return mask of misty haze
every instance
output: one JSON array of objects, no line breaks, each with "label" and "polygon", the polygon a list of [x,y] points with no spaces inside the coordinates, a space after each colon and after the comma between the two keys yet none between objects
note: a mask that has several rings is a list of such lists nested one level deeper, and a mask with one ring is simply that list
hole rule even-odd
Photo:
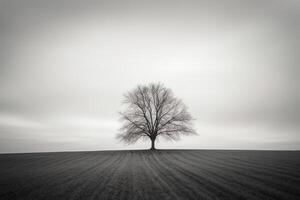
[{"label": "misty haze", "polygon": [[300,93],[300,3],[296,0],[201,0],[197,1],[143,0],[0,0],[0,199],[253,199],[300,199]]}]

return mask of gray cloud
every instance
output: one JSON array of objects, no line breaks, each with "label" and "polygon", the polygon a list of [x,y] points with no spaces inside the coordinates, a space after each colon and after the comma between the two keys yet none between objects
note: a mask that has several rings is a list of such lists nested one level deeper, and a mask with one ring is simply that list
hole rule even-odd
[{"label": "gray cloud", "polygon": [[186,148],[299,149],[300,99],[299,63],[300,31],[300,4],[294,0],[282,1],[198,1],[74,1],[1,0],[0,6],[0,122],[1,152],[45,151],[138,148],[146,147],[147,143],[140,142],[135,146],[124,146],[116,141],[114,137],[119,125],[117,111],[121,109],[122,94],[139,83],[159,81],[174,90],[175,94],[184,100],[197,120],[195,122],[200,136],[193,138],[184,138],[178,143],[169,143],[161,140],[159,146],[167,148]]}]

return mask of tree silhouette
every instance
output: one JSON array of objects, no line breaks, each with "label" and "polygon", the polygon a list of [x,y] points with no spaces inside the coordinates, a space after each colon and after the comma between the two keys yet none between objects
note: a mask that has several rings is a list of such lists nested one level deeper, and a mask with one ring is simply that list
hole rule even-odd
[{"label": "tree silhouette", "polygon": [[152,83],[148,85],[139,85],[133,90],[125,94],[123,103],[127,105],[126,111],[120,113],[123,124],[117,137],[121,140],[127,143],[134,143],[140,139],[145,137],[151,139],[151,150],[155,150],[155,141],[159,135],[170,140],[175,140],[179,139],[180,135],[184,135],[197,134],[195,130],[192,127],[192,117],[188,112],[186,107],[180,99],[174,97],[173,92],[159,83],[156,84]]}]

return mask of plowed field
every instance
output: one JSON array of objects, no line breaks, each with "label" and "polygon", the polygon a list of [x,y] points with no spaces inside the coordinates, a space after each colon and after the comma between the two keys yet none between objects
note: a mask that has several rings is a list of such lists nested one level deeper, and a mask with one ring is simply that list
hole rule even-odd
[{"label": "plowed field", "polygon": [[43,153],[15,154],[0,154],[0,199],[70,199],[124,199],[137,200],[144,199],[163,200],[168,199],[172,200],[183,199],[300,199],[300,151],[237,151],[215,150],[159,150],[155,151],[114,151]]}]

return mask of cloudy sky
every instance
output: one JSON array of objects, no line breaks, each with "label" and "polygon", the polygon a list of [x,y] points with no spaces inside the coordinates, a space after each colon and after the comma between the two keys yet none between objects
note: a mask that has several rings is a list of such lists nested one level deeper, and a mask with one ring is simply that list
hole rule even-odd
[{"label": "cloudy sky", "polygon": [[176,96],[183,100],[196,120],[195,126],[199,135],[187,137],[178,142],[158,141],[157,148],[255,149],[300,149],[300,25],[300,4],[298,0],[273,1],[268,0],[186,1],[142,1],[105,0],[99,1],[83,0],[79,1],[63,0],[0,0],[0,152],[21,152],[127,149],[149,148],[149,141],[142,141],[134,145],[125,145],[115,139],[116,134],[120,125],[118,113],[122,108],[121,101],[124,93],[139,84],[154,82],[160,82],[172,89]]}]

